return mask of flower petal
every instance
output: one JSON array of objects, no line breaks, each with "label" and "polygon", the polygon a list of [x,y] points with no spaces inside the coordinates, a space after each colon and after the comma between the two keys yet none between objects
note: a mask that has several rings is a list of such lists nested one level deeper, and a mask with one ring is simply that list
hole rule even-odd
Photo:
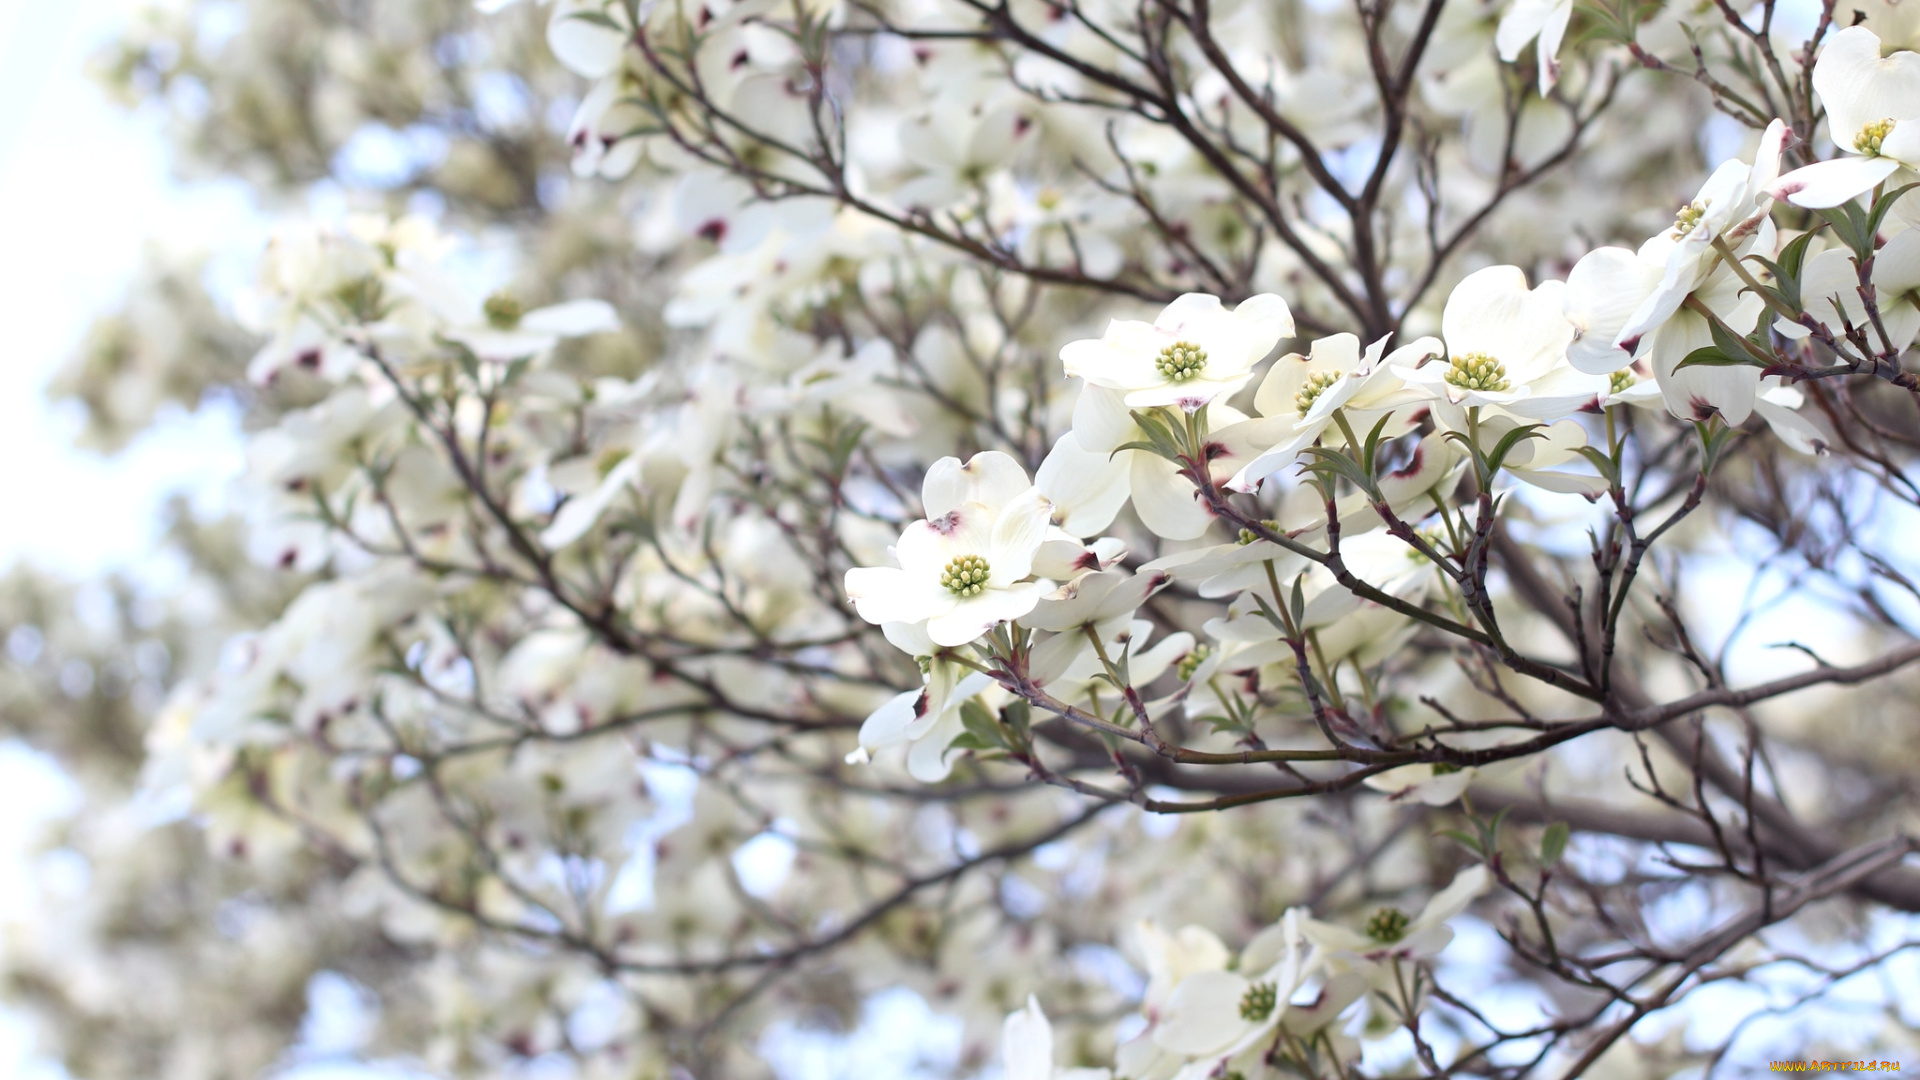
[{"label": "flower petal", "polygon": [[532,332],[568,337],[573,337],[618,331],[622,327],[612,305],[600,300],[589,299],[566,302],[539,308],[527,313],[521,320],[520,326]]},{"label": "flower petal", "polygon": [[927,625],[928,634],[936,644],[946,647],[955,647],[969,643],[1001,623],[1018,619],[1032,611],[1050,585],[1036,582],[1016,585],[1003,589],[989,589],[956,603],[951,611],[929,619]]},{"label": "flower petal", "polygon": [[955,602],[952,594],[938,585],[937,579],[889,567],[863,567],[848,569],[843,585],[862,619],[872,623],[917,622],[951,611]]},{"label": "flower petal", "polygon": [[1030,995],[1025,1009],[1008,1014],[1003,1027],[1003,1051],[1005,1067],[1005,1080],[1053,1080],[1053,1037],[1050,1025],[1035,998]]},{"label": "flower petal", "polygon": [[1127,464],[1108,453],[1093,452],[1084,448],[1075,432],[1069,432],[1059,439],[1035,474],[1034,485],[1054,504],[1054,514],[1062,530],[1076,537],[1087,537],[1107,528],[1128,498]]},{"label": "flower petal", "polygon": [[1133,507],[1143,524],[1158,537],[1174,540],[1190,540],[1200,537],[1213,522],[1214,516],[1200,500],[1198,492],[1190,481],[1178,475],[1178,468],[1171,462],[1143,451],[1130,451],[1129,476]]},{"label": "flower petal", "polygon": [[1033,559],[1044,539],[1053,507],[1038,490],[1030,487],[1002,510],[994,524],[988,549],[989,588],[1000,588],[1027,577],[1031,571]]},{"label": "flower petal", "polygon": [[1603,375],[1630,365],[1633,354],[1617,346],[1614,341],[1638,307],[1658,284],[1662,275],[1660,267],[1648,263],[1626,248],[1602,247],[1582,257],[1568,275],[1563,311],[1575,328],[1575,338],[1568,348],[1568,359],[1579,371]]},{"label": "flower petal", "polygon": [[1785,174],[1778,179],[1771,189],[1772,194],[1797,206],[1816,209],[1834,207],[1870,190],[1898,169],[1900,163],[1891,158],[1847,155],[1842,157],[1815,163]]},{"label": "flower petal", "polygon": [[1249,1025],[1239,1017],[1240,1003],[1252,985],[1247,979],[1233,972],[1221,971],[1199,971],[1187,976],[1174,988],[1161,1012],[1159,1024],[1153,1029],[1153,1040],[1164,1049],[1193,1057],[1200,1057],[1223,1050],[1243,1034]]}]

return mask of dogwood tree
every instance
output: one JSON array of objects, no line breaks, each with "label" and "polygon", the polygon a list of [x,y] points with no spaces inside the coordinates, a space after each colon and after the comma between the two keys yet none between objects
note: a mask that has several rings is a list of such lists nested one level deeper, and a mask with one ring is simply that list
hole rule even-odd
[{"label": "dogwood tree", "polygon": [[89,868],[84,889],[57,873],[5,952],[9,986],[77,1076],[254,1077],[299,1059],[306,988],[322,977],[354,988],[362,1056],[450,1076],[797,1077],[796,1039],[874,1040],[863,1003],[906,990],[962,1031],[958,1052],[899,1068],[1024,1079],[1732,1074],[1778,1058],[1900,1059],[1915,1027],[1915,803],[1920,379],[1905,363],[1920,326],[1918,26],[1897,2],[1840,0],[1821,6],[1159,0],[396,0],[206,0],[153,10],[99,61],[105,85],[169,121],[183,168],[245,180],[282,218],[244,295],[210,296],[190,261],[159,264],[60,379],[100,445],[121,445],[167,398],[241,409],[249,446],[233,522],[178,521],[184,587],[95,591],[79,618],[61,586],[23,575],[0,600],[9,653],[0,717],[86,784],[47,856]]}]

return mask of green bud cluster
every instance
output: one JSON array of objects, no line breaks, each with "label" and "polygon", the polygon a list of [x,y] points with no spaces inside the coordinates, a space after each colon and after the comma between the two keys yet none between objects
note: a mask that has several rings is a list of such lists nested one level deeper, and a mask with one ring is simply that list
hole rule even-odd
[{"label": "green bud cluster", "polygon": [[[1251,544],[1262,537],[1249,528],[1242,528],[1238,533],[1236,542],[1238,546],[1246,546]],[[1261,523],[1270,531],[1277,533],[1281,530],[1277,520],[1269,519],[1262,519]]]},{"label": "green bud cluster", "polygon": [[1367,922],[1365,932],[1370,939],[1387,944],[1400,941],[1405,935],[1406,929],[1410,921],[1407,915],[1395,908],[1382,906]]},{"label": "green bud cluster", "polygon": [[951,560],[940,578],[940,584],[957,596],[963,598],[974,596],[983,591],[990,573],[988,561],[982,557],[974,555],[963,555]]},{"label": "green bud cluster", "polygon": [[1893,119],[1887,118],[1865,124],[1854,140],[1855,149],[1860,153],[1871,156],[1878,156],[1881,152],[1884,140],[1896,124]]},{"label": "green bud cluster", "polygon": [[1199,666],[1209,657],[1211,650],[1209,646],[1202,644],[1196,646],[1183,657],[1176,665],[1176,675],[1183,682],[1191,679]]},{"label": "green bud cluster", "polygon": [[1256,983],[1245,993],[1240,1004],[1239,1013],[1243,1020],[1256,1023],[1266,1020],[1273,1012],[1277,1004],[1277,985],[1271,982]]},{"label": "green bud cluster", "polygon": [[1707,207],[1701,202],[1696,200],[1679,209],[1676,213],[1674,225],[1671,238],[1680,239],[1688,235],[1705,215]]},{"label": "green bud cluster", "polygon": [[1630,368],[1624,368],[1610,374],[1609,394],[1616,395],[1622,393],[1633,386],[1637,380]]},{"label": "green bud cluster", "polygon": [[518,299],[504,291],[498,291],[487,297],[483,305],[483,310],[489,326],[499,330],[511,330],[517,328],[524,313],[524,307]]},{"label": "green bud cluster", "polygon": [[1184,382],[1196,377],[1201,373],[1207,363],[1207,355],[1204,349],[1190,342],[1180,341],[1163,348],[1156,359],[1156,368],[1162,376],[1173,382]]},{"label": "green bud cluster", "polygon": [[1463,389],[1487,392],[1502,392],[1511,388],[1503,365],[1493,357],[1477,352],[1453,356],[1444,378],[1447,383]]},{"label": "green bud cluster", "polygon": [[1330,371],[1323,370],[1310,373],[1295,396],[1295,403],[1299,417],[1306,416],[1319,396],[1327,389],[1340,381],[1343,375]]}]

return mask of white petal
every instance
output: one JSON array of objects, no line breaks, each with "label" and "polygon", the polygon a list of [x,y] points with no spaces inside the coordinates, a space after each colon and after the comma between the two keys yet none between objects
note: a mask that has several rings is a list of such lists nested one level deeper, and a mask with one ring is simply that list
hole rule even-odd
[{"label": "white petal", "polygon": [[1086,450],[1075,433],[1069,432],[1059,439],[1035,474],[1034,484],[1054,505],[1057,522],[1064,531],[1076,537],[1087,537],[1108,528],[1129,494],[1127,464],[1111,454]]},{"label": "white petal", "polygon": [[602,14],[618,5],[606,5],[579,0],[571,0],[556,7],[547,29],[549,47],[562,64],[583,77],[595,79],[610,75],[619,68],[625,44],[625,35],[580,16],[584,14]]},{"label": "white petal", "polygon": [[961,476],[967,487],[966,501],[981,503],[998,510],[1004,507],[1031,487],[1025,470],[1015,458],[1001,451],[984,451],[974,455],[961,469]]},{"label": "white petal", "polygon": [[1172,462],[1143,451],[1130,451],[1129,473],[1132,501],[1136,513],[1150,531],[1165,539],[1188,540],[1200,537],[1213,522],[1214,516],[1200,500],[1198,492],[1190,482],[1178,474],[1178,469]]},{"label": "white petal", "polygon": [[968,501],[968,485],[962,471],[962,464],[957,457],[948,456],[936,460],[928,469],[923,481],[923,509],[929,519],[941,517]]},{"label": "white petal", "polygon": [[1026,583],[1003,589],[990,589],[956,603],[951,611],[929,619],[927,625],[928,634],[937,645],[953,647],[969,643],[1001,623],[1017,619],[1031,612],[1049,586],[1039,583]]},{"label": "white petal", "polygon": [[1028,576],[1034,557],[1043,541],[1052,513],[1052,506],[1037,489],[1028,488],[1025,494],[1016,497],[1000,514],[994,525],[988,553],[990,586],[1003,587]]},{"label": "white petal", "polygon": [[1181,1054],[1198,1057],[1223,1050],[1244,1033],[1249,1025],[1239,1017],[1240,1003],[1252,984],[1247,979],[1235,973],[1223,971],[1200,971],[1186,976],[1174,989],[1162,1010],[1159,1023],[1153,1030],[1153,1040],[1163,1048]]},{"label": "white petal", "polygon": [[1058,680],[1083,655],[1091,653],[1091,644],[1086,635],[1077,629],[1051,634],[1034,646],[1029,656],[1028,667],[1029,676],[1035,684],[1044,687]]},{"label": "white petal", "polygon": [[1050,1025],[1034,997],[1030,996],[1027,1007],[1008,1016],[1003,1027],[1003,1049],[1006,1080],[1053,1080],[1053,1037]]},{"label": "white petal", "polygon": [[1424,928],[1442,924],[1465,911],[1470,904],[1490,887],[1492,879],[1487,867],[1482,864],[1460,871],[1449,885],[1433,897],[1413,921],[1414,925]]},{"label": "white petal", "polygon": [[1782,175],[1771,190],[1776,198],[1783,198],[1797,206],[1819,209],[1837,206],[1872,189],[1899,168],[1899,162],[1887,157],[1846,156],[1816,163]]},{"label": "white petal", "polygon": [[1108,454],[1125,443],[1139,439],[1141,432],[1124,403],[1124,394],[1113,389],[1089,383],[1083,387],[1074,407],[1072,432],[1083,448],[1091,452]]},{"label": "white petal", "polygon": [[1117,334],[1129,332],[1124,323],[1110,325],[1107,338],[1077,340],[1064,345],[1059,355],[1067,376],[1083,378],[1091,384],[1124,390],[1166,382],[1155,366],[1160,344],[1134,346],[1112,340]]},{"label": "white petal", "polygon": [[1633,355],[1613,343],[1635,310],[1660,282],[1661,270],[1624,248],[1602,247],[1583,256],[1569,273],[1564,301],[1566,315],[1576,328],[1576,337],[1568,349],[1568,359],[1579,371],[1604,375],[1629,365]]},{"label": "white petal", "polygon": [[536,309],[526,314],[519,325],[530,331],[566,337],[573,337],[618,331],[621,327],[616,313],[612,306],[604,301],[591,299],[567,302]]},{"label": "white petal", "polygon": [[935,725],[913,743],[908,754],[908,772],[916,780],[923,783],[936,783],[945,779],[951,771],[949,748],[953,740],[964,732],[964,726],[957,709],[944,712]]},{"label": "white petal", "polygon": [[987,556],[990,550],[994,520],[987,507],[976,503],[967,503],[936,519],[917,521],[907,527],[895,549],[895,555],[904,570],[918,579],[935,583],[953,558],[964,555]]},{"label": "white petal", "polygon": [[1682,311],[1660,328],[1652,340],[1649,357],[1669,412],[1683,420],[1703,420],[1717,411],[1728,424],[1741,425],[1750,415],[1757,392],[1759,370],[1743,366],[1696,366],[1676,371],[1676,367],[1692,350],[1712,344],[1711,333],[1706,321],[1693,311]]},{"label": "white petal", "polygon": [[1790,408],[1769,401],[1763,397],[1755,402],[1755,412],[1766,421],[1775,435],[1796,452],[1812,455],[1827,453],[1832,441],[1824,430],[1811,420]]},{"label": "white petal", "polygon": [[949,612],[955,606],[952,594],[938,585],[938,580],[889,567],[864,567],[848,569],[843,584],[862,618],[869,623],[916,622]]},{"label": "white petal", "polygon": [[1180,296],[1168,304],[1154,321],[1154,327],[1177,337],[1196,326],[1215,320],[1225,313],[1220,297],[1208,294],[1188,293]]},{"label": "white petal", "polygon": [[896,695],[871,713],[863,723],[859,732],[858,741],[863,748],[877,749],[908,741],[908,730],[920,716],[921,706],[925,697],[925,689],[916,689]]}]

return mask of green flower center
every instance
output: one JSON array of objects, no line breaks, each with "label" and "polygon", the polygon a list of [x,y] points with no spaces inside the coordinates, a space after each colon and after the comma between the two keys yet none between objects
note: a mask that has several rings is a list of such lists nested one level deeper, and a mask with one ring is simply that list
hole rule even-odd
[{"label": "green flower center", "polygon": [[1197,669],[1208,657],[1211,651],[1208,645],[1198,645],[1183,657],[1176,666],[1177,677],[1183,682],[1192,679]]},{"label": "green flower center", "polygon": [[1395,908],[1382,906],[1367,922],[1365,932],[1370,939],[1385,944],[1395,943],[1403,938],[1410,921],[1407,915]]},{"label": "green flower center", "polygon": [[983,591],[990,574],[988,560],[976,555],[963,555],[951,560],[940,578],[940,583],[957,597],[965,598],[977,595]]},{"label": "green flower center", "polygon": [[1634,386],[1637,380],[1631,369],[1622,369],[1610,374],[1609,394],[1617,395]]},{"label": "green flower center", "polygon": [[1672,235],[1675,240],[1683,238],[1690,233],[1704,216],[1707,208],[1702,202],[1696,200],[1681,208],[1676,214]]},{"label": "green flower center", "polygon": [[1883,142],[1896,124],[1890,117],[1876,121],[1870,122],[1863,126],[1854,141],[1855,149],[1860,153],[1870,156],[1877,156],[1881,153]]},{"label": "green flower center", "polygon": [[1491,356],[1478,352],[1453,356],[1443,380],[1454,386],[1471,391],[1500,392],[1511,388],[1503,365]]},{"label": "green flower center", "polygon": [[1339,373],[1323,370],[1310,373],[1305,382],[1295,395],[1295,403],[1299,417],[1305,417],[1321,394],[1343,378]]},{"label": "green flower center", "polygon": [[1450,763],[1434,763],[1431,768],[1431,775],[1436,777],[1458,773],[1462,771],[1462,766]]},{"label": "green flower center", "polygon": [[1240,1001],[1239,1013],[1243,1020],[1255,1023],[1263,1022],[1272,1014],[1277,1004],[1277,985],[1271,981],[1252,985]]},{"label": "green flower center", "polygon": [[1206,365],[1207,355],[1204,349],[1190,342],[1180,341],[1163,348],[1156,359],[1156,368],[1161,375],[1172,382],[1184,382],[1198,376]]},{"label": "green flower center", "polygon": [[483,305],[483,310],[489,326],[499,330],[511,330],[517,327],[524,313],[524,308],[520,301],[505,291],[499,291],[487,297]]}]

